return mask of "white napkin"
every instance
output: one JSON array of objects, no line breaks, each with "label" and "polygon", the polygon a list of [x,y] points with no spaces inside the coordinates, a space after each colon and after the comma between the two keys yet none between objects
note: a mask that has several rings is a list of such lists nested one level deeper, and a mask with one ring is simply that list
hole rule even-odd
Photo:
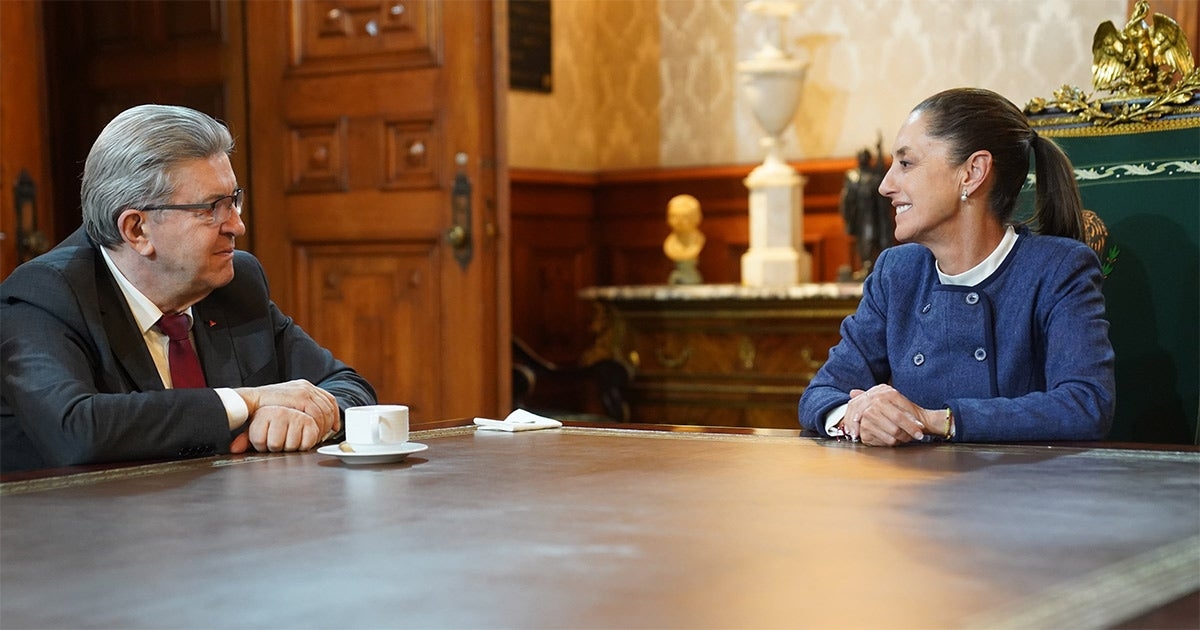
[{"label": "white napkin", "polygon": [[482,430],[489,430],[515,432],[551,428],[557,428],[563,426],[561,421],[537,415],[522,409],[516,409],[507,416],[504,421],[477,417],[473,421]]}]

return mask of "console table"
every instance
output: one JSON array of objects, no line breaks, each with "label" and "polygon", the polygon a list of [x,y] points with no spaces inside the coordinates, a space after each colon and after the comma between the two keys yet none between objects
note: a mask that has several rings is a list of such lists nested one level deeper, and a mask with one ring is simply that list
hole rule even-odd
[{"label": "console table", "polygon": [[653,423],[772,428],[797,428],[797,400],[839,339],[840,321],[854,312],[861,297],[861,283],[829,283],[777,287],[746,287],[738,285],[664,285],[593,287],[580,291],[580,297],[594,303],[596,342],[584,361],[612,358],[632,365],[634,375],[627,393],[632,418]]}]

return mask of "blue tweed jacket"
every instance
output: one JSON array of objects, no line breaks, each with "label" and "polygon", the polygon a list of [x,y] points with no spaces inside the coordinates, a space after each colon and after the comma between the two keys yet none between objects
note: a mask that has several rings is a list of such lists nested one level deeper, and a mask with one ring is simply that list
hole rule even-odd
[{"label": "blue tweed jacket", "polygon": [[1115,407],[1114,354],[1109,339],[1098,257],[1084,244],[1070,239],[1037,235],[1019,227],[1016,245],[994,274],[973,287],[941,285],[930,250],[918,244],[906,244],[884,250],[864,284],[864,295],[857,311],[841,324],[841,339],[800,399],[799,414],[802,426],[826,436],[823,420],[829,411],[849,400],[849,391],[887,382],[915,403],[927,409],[951,407],[955,415],[956,441],[1093,440],[1104,438],[1111,425]]}]

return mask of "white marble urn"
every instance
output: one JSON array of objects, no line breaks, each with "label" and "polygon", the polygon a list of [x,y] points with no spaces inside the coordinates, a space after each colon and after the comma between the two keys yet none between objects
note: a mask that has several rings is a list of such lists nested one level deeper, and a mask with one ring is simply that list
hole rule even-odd
[{"label": "white marble urn", "polygon": [[795,11],[796,3],[783,0],[756,0],[747,4],[748,12],[777,18],[776,44],[766,37],[752,58],[739,62],[738,69],[744,96],[765,134],[761,142],[765,152],[764,162],[753,170],[744,182],[750,191],[749,248],[742,258],[742,284],[749,286],[785,286],[811,281],[811,258],[803,249],[803,226],[802,177],[784,160],[782,148],[782,135],[791,123],[798,107],[808,62],[788,54],[783,44],[787,18]]},{"label": "white marble urn", "polygon": [[765,163],[783,163],[781,135],[791,123],[799,103],[803,83],[807,69],[807,61],[782,55],[774,56],[772,47],[768,50],[760,50],[759,56],[737,63],[743,93],[756,120],[766,134],[761,142],[766,152]]}]

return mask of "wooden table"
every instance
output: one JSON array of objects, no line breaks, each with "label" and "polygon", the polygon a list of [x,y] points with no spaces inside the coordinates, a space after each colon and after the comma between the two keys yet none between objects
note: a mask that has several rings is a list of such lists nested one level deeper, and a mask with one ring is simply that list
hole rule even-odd
[{"label": "wooden table", "polygon": [[513,434],[450,428],[415,433],[413,439],[430,447],[399,464],[353,467],[316,453],[221,457],[0,483],[0,623],[5,629],[88,627],[452,628],[1079,627],[1109,626],[1200,590],[1200,453],[1051,446],[923,445],[888,450],[802,437],[784,430],[722,433],[570,427]]}]

